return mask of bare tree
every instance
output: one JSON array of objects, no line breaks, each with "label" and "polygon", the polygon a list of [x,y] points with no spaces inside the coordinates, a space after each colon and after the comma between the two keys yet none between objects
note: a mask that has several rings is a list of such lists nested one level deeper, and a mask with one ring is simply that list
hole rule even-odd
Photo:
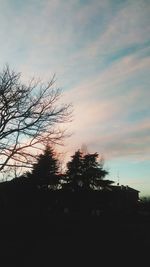
[{"label": "bare tree", "polygon": [[60,104],[60,99],[61,93],[60,89],[52,88],[55,82],[55,78],[54,76],[46,85],[40,81],[31,80],[27,86],[21,82],[21,74],[10,70],[9,66],[6,66],[0,74],[0,171],[5,171],[9,168],[16,167],[23,167],[28,168],[32,166],[34,157],[38,149],[43,149],[47,143],[62,143],[62,140],[66,133],[66,131],[60,128],[60,124],[64,123],[69,121],[71,113],[70,104]]}]

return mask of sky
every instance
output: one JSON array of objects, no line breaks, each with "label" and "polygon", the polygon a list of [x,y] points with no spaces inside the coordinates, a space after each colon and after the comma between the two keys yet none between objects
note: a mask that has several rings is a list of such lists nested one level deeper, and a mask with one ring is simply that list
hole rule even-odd
[{"label": "sky", "polygon": [[150,74],[150,0],[104,0],[18,0],[0,0],[0,68],[7,64],[18,72],[22,72],[22,79],[27,80],[34,76],[45,81],[56,74],[56,86],[62,89],[63,94],[62,99],[65,103],[73,103],[73,120],[67,126],[72,134],[65,142],[64,150],[67,158],[71,155],[85,143],[90,153],[97,152],[105,158],[105,168],[110,171],[108,178],[121,184],[130,186],[140,191],[141,196],[150,195]]}]

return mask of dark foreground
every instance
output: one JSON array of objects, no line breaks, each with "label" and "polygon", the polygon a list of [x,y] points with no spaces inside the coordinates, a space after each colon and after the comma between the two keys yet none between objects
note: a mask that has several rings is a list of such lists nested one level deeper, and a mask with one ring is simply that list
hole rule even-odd
[{"label": "dark foreground", "polygon": [[[134,215],[105,215],[97,217],[86,216],[78,218],[75,214],[71,216],[65,216],[49,217],[45,216],[39,217],[22,217],[14,218],[11,222],[9,218],[1,223],[0,227],[0,240],[1,244],[0,251],[0,266],[56,266],[65,266],[66,264],[70,266],[74,265],[79,266],[107,266],[118,264],[122,267],[125,263],[132,267],[131,262],[135,263],[146,264],[150,253],[150,217],[138,214]],[[106,264],[101,265],[102,262]]]}]

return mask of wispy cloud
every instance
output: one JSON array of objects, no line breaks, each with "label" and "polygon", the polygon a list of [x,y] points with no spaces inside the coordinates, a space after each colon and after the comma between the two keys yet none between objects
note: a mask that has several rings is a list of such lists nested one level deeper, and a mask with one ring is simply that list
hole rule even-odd
[{"label": "wispy cloud", "polygon": [[7,63],[18,71],[22,71],[24,81],[33,76],[40,77],[46,81],[52,74],[56,72],[57,78],[56,86],[62,87],[63,91],[65,92],[63,102],[72,102],[74,106],[74,120],[69,126],[69,130],[74,133],[70,139],[66,141],[67,144],[66,149],[71,154],[73,150],[79,148],[83,142],[88,144],[90,149],[102,153],[111,160],[121,158],[137,160],[149,159],[150,146],[149,133],[150,127],[149,123],[150,109],[149,99],[150,97],[150,82],[149,78],[150,74],[150,4],[148,0],[118,1],[107,0],[103,1],[95,0],[86,1],[78,0],[71,0],[67,1],[63,0],[31,0],[23,1],[0,0],[1,13],[0,18],[0,50],[1,54],[0,61],[1,66]]},{"label": "wispy cloud", "polygon": [[150,35],[149,20],[150,5],[147,4],[146,1],[127,1],[125,5],[120,9],[118,11],[112,19],[110,23],[108,24],[106,29],[102,35],[98,36],[97,40],[89,45],[89,49],[90,49],[96,54],[109,55],[110,53],[114,53],[118,50],[125,48],[129,48],[130,46],[135,45],[144,44],[148,40]]},{"label": "wispy cloud", "polygon": [[[75,145],[80,145],[85,142],[99,151],[105,154],[109,157],[115,157],[131,155],[136,158],[149,153],[150,152],[149,139],[149,126],[147,120],[149,116],[149,103],[150,91],[148,89],[149,82],[148,77],[143,79],[145,79],[143,84],[138,84],[142,76],[149,69],[150,61],[147,57],[142,59],[134,56],[130,56],[122,59],[103,71],[96,80],[88,80],[72,90],[65,96],[74,103],[75,109],[75,116],[72,128],[75,133],[76,133],[72,140]],[[131,82],[132,77],[136,77],[137,81]]]}]

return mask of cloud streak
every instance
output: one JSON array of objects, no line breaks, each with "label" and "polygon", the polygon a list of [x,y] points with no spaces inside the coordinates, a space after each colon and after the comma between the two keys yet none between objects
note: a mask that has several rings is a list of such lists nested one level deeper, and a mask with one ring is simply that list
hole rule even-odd
[{"label": "cloud streak", "polygon": [[148,0],[118,1],[114,1],[108,0],[104,1],[94,0],[85,1],[79,0],[71,0],[67,1],[63,0],[29,0],[25,1],[19,4],[20,1],[0,0],[1,11],[0,22],[0,37],[1,41],[0,46],[1,55],[0,60],[1,66],[8,62],[12,68],[22,72],[23,76],[23,80],[28,80],[33,76],[40,77],[45,80],[49,79],[55,72],[58,79],[55,86],[62,87],[64,93],[63,102],[72,102],[74,106],[74,119],[68,129],[74,133],[70,139],[66,141],[66,150],[71,154],[74,150],[80,147],[82,143],[87,143],[90,150],[101,152],[111,161],[122,158],[137,160],[149,160],[150,146],[149,131],[150,101],[150,82],[149,78],[150,74],[150,16],[150,4]]}]

